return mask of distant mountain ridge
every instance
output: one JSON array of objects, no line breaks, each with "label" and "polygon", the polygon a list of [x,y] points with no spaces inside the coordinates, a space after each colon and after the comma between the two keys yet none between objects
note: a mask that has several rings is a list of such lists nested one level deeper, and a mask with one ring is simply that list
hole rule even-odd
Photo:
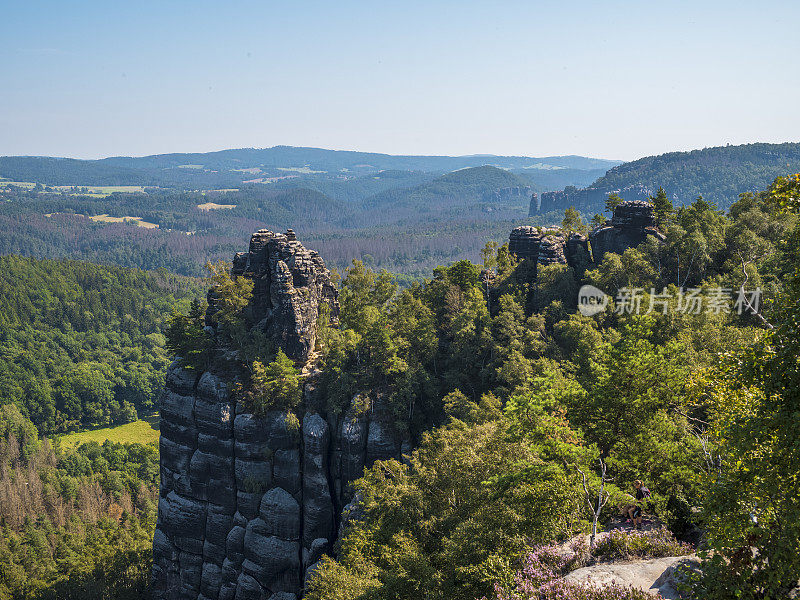
[{"label": "distant mountain ridge", "polygon": [[250,181],[269,182],[290,178],[321,179],[343,179],[374,174],[388,170],[409,171],[442,174],[464,168],[490,165],[510,170],[543,171],[567,171],[564,175],[572,176],[591,171],[604,171],[621,161],[574,156],[532,157],[508,156],[411,156],[284,146],[260,149],[254,148],[234,149],[203,153],[177,153],[136,157],[112,157],[96,160],[27,156],[0,156],[0,177],[8,180],[34,182],[50,185],[133,185],[197,189],[235,187]]},{"label": "distant mountain ridge", "polygon": [[764,189],[778,176],[800,172],[800,143],[786,143],[778,144],[755,143],[743,145],[714,147],[686,152],[675,152],[643,158],[615,166],[591,185],[585,189],[567,188],[559,192],[542,193],[539,212],[560,211],[572,205],[580,210],[600,212],[609,193],[617,193],[626,200],[644,199],[662,186],[675,204],[690,203],[700,195],[724,209],[731,205],[742,192],[753,192]]}]

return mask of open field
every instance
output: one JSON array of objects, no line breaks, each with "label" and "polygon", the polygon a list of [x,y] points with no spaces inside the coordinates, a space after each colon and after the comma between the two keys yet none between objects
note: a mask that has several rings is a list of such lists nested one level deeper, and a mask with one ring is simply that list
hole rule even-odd
[{"label": "open field", "polygon": [[159,415],[153,415],[131,423],[119,426],[96,429],[67,434],[59,437],[62,447],[76,447],[83,443],[95,441],[101,444],[107,440],[118,443],[157,443],[159,438]]},{"label": "open field", "polygon": [[92,221],[98,222],[119,223],[129,221],[133,221],[139,226],[150,229],[159,228],[158,224],[152,223],[145,221],[140,217],[127,216],[123,217],[113,217],[106,214],[101,215],[97,215],[89,217]]},{"label": "open field", "polygon": [[202,204],[197,205],[197,208],[201,210],[206,210],[228,209],[232,209],[236,208],[237,204],[219,204],[211,202],[207,202]]},{"label": "open field", "polygon": [[277,170],[281,171],[290,172],[295,172],[303,174],[317,174],[324,173],[327,171],[315,170],[310,169],[307,165],[302,167],[277,167]]},{"label": "open field", "polygon": [[[80,195],[98,197],[106,197],[113,193],[118,192],[132,193],[145,191],[143,186],[122,186],[45,186],[50,190],[56,193],[66,192],[72,195]],[[0,188],[13,186],[28,189],[32,189],[38,184],[34,182],[27,182],[0,180]],[[77,190],[87,190],[85,191],[75,191]]]}]

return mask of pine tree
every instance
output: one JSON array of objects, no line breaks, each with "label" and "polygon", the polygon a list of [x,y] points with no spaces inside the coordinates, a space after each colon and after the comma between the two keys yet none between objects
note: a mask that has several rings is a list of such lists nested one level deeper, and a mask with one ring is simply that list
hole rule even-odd
[{"label": "pine tree", "polygon": [[655,196],[651,196],[650,199],[653,205],[657,223],[660,229],[665,229],[669,223],[671,217],[674,213],[674,208],[672,203],[669,199],[663,187],[660,186]]}]

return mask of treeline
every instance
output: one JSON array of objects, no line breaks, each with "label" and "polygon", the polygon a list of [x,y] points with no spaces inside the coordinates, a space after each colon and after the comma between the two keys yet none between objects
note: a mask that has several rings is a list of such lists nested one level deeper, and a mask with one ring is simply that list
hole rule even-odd
[{"label": "treeline", "polygon": [[602,190],[613,191],[640,184],[654,191],[660,187],[665,189],[669,197],[680,203],[689,203],[699,196],[724,208],[729,207],[743,192],[756,192],[769,186],[775,178],[790,172],[800,171],[800,143],[771,144],[757,143],[744,145],[709,148],[687,152],[675,152],[640,159],[617,166],[611,169],[590,187]]},{"label": "treeline", "polygon": [[44,433],[63,432],[81,427],[125,423],[136,419],[139,411],[152,412],[163,384],[164,373],[169,360],[164,350],[163,326],[171,312],[202,292],[198,282],[163,272],[153,273],[65,260],[40,260],[5,255],[0,260],[0,377],[3,393],[2,404],[15,404]]},{"label": "treeline", "polygon": [[[496,187],[464,182],[471,196],[459,196],[459,186],[448,180],[435,188],[446,195],[427,195],[420,189],[403,190],[414,201],[393,203],[385,199],[372,208],[335,201],[317,191],[305,189],[275,189],[252,185],[235,192],[218,193],[172,192],[150,190],[145,194],[115,193],[105,198],[15,190],[0,193],[0,240],[0,254],[17,254],[46,258],[75,257],[96,262],[151,270],[163,268],[182,275],[201,276],[205,262],[230,258],[252,232],[265,227],[280,231],[292,227],[310,247],[321,252],[329,265],[343,270],[354,258],[363,258],[376,268],[386,268],[405,276],[419,277],[438,264],[475,257],[487,239],[503,240],[515,223],[527,215],[527,198],[520,198],[516,205],[484,199],[484,195]],[[93,222],[87,217],[106,214],[116,217],[137,217],[160,226],[156,230],[127,224]],[[201,210],[197,205],[208,203],[237,206],[233,209]],[[504,178],[497,185],[509,183]]]},{"label": "treeline", "polygon": [[74,450],[58,450],[46,439],[39,439],[37,430],[14,404],[0,406],[0,536],[0,599],[102,598],[135,599],[145,597],[149,582],[150,548],[154,528],[158,488],[158,452],[156,446],[88,443]]}]

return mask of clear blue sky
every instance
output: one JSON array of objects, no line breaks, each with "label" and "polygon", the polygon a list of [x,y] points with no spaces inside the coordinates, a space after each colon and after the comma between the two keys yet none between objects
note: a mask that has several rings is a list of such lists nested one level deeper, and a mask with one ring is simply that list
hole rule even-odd
[{"label": "clear blue sky", "polygon": [[797,0],[656,2],[423,1],[231,2],[72,1],[0,0],[0,155],[29,154],[88,158],[287,144],[396,153],[433,154],[493,153],[534,155],[575,154],[627,159],[668,151],[756,141],[800,141],[800,4]]}]

